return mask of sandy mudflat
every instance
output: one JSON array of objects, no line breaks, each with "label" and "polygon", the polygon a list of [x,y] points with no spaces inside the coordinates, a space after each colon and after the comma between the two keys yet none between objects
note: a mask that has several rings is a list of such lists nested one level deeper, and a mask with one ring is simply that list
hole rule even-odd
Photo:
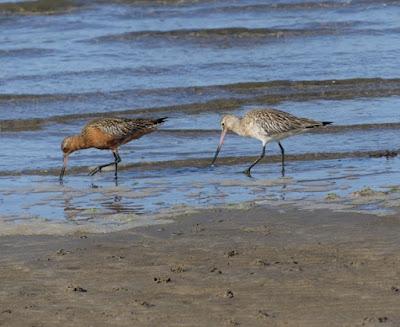
[{"label": "sandy mudflat", "polygon": [[287,207],[278,210],[260,207],[240,210],[214,209],[179,217],[171,224],[139,228],[118,233],[77,235],[60,237],[38,236],[12,236],[0,238],[0,326],[248,326],[400,326],[400,220],[398,216],[377,217],[372,215],[323,211],[301,211]]}]

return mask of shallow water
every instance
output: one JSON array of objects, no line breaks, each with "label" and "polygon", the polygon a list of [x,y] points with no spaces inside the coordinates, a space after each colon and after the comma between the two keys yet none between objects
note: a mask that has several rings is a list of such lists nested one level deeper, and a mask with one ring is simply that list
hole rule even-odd
[{"label": "shallow water", "polygon": [[[0,1],[0,140],[3,149],[0,155],[0,221],[29,222],[24,231],[39,218],[42,228],[56,220],[60,229],[76,224],[89,224],[101,230],[112,230],[116,226],[130,226],[141,217],[184,208],[278,199],[288,202],[322,201],[329,192],[338,193],[349,206],[352,192],[367,186],[379,190],[398,181],[398,159],[370,158],[398,149],[398,110],[400,103],[400,69],[398,63],[400,52],[399,1],[354,0],[350,1],[109,1]],[[288,156],[287,179],[280,179],[279,150],[276,144],[269,144],[266,161],[255,170],[255,179],[248,179],[239,173],[262,150],[258,141],[228,135],[216,169],[206,168],[218,142],[220,116],[227,113],[242,114],[248,110],[266,106],[279,108],[296,115],[334,122],[332,127],[288,139],[283,142]],[[76,133],[89,119],[104,115],[170,117],[161,130],[123,147],[121,151],[123,162],[118,187],[113,183],[111,171],[92,178],[86,176],[89,168],[111,160],[111,153],[95,150],[82,151],[71,156],[70,169],[63,187],[58,184],[56,179],[61,163],[60,143],[64,136]],[[363,203],[362,210],[376,211],[377,206]]]},{"label": "shallow water", "polygon": [[[390,207],[397,207],[400,196],[395,182],[400,178],[399,159],[371,159],[359,159],[326,160],[314,162],[306,161],[289,162],[286,167],[287,175],[284,179],[280,177],[280,163],[262,164],[253,172],[253,178],[249,178],[240,172],[246,165],[220,166],[212,168],[182,168],[140,171],[124,170],[116,187],[111,173],[106,173],[92,178],[83,174],[69,176],[64,185],[58,185],[56,176],[9,176],[0,178],[0,193],[2,200],[2,225],[7,233],[13,228],[29,225],[36,231],[39,225],[44,230],[49,227],[42,223],[57,224],[57,232],[84,231],[109,231],[132,227],[139,222],[152,223],[159,212],[166,217],[196,209],[222,205],[226,206],[244,203],[261,203],[271,205],[293,203],[298,205],[311,203],[315,206],[328,205],[335,209],[360,210],[375,209],[390,211]],[[383,197],[376,197],[375,193],[360,202],[354,201],[356,193],[366,188],[372,188],[373,192],[387,192]],[[334,201],[329,200],[333,193]]]}]

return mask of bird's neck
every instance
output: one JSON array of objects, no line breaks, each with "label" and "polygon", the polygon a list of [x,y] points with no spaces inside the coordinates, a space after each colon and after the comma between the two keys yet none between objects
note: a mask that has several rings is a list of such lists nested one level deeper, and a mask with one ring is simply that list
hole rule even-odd
[{"label": "bird's neck", "polygon": [[246,136],[244,126],[242,124],[242,120],[239,118],[234,121],[233,121],[231,126],[230,127],[231,130],[235,133],[242,136]]},{"label": "bird's neck", "polygon": [[70,139],[69,147],[71,151],[71,152],[79,150],[88,148],[90,147],[87,143],[85,139],[82,135],[72,135]]}]

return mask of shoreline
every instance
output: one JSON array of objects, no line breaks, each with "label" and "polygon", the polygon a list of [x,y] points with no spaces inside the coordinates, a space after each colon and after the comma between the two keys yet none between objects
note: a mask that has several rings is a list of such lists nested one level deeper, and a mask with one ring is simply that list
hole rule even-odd
[{"label": "shoreline", "polygon": [[60,236],[0,236],[0,279],[0,326],[19,326],[29,324],[37,326],[75,326],[79,325],[112,326],[215,326],[318,326],[329,321],[329,326],[374,326],[383,322],[387,325],[400,324],[400,265],[399,241],[400,221],[397,214],[381,217],[374,215],[323,210],[305,211],[287,205],[276,208],[255,205],[244,209],[208,209],[175,217],[173,223],[143,227],[106,234],[87,234]]},{"label": "shoreline", "polygon": [[[286,162],[298,162],[335,160],[354,159],[365,159],[384,158],[389,159],[397,157],[400,152],[397,148],[386,148],[388,149],[376,150],[336,152],[315,152],[292,154],[285,155]],[[151,171],[165,169],[202,168],[211,170],[210,163],[213,157],[202,157],[198,158],[191,158],[156,161],[146,161],[121,164],[118,169],[122,171],[136,170],[137,171]],[[60,172],[58,168],[49,168],[45,169],[25,169],[22,171],[12,171],[8,170],[0,171],[0,177],[39,176],[54,176],[58,177]],[[232,166],[244,164],[248,164],[250,160],[255,160],[258,156],[225,156],[218,159],[217,166]],[[73,166],[68,169],[69,175],[76,175],[86,173],[91,170],[95,166]],[[281,155],[270,154],[266,156],[267,164],[281,163]],[[113,171],[113,168],[106,167],[103,172]]]}]

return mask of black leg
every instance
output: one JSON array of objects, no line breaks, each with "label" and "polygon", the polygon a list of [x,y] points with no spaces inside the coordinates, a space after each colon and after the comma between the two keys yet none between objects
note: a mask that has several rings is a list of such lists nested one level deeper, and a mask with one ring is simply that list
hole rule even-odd
[{"label": "black leg", "polygon": [[63,167],[62,167],[59,177],[59,181],[62,186],[63,182],[63,178],[65,173],[65,169],[67,168]]},{"label": "black leg", "polygon": [[262,149],[262,152],[259,158],[252,163],[249,168],[248,168],[243,172],[249,177],[251,177],[251,169],[261,160],[262,160],[265,155],[265,153],[266,145],[264,145]]},{"label": "black leg", "polygon": [[121,160],[121,159],[118,154],[118,153],[113,151],[114,159],[116,159],[112,162],[107,164],[101,165],[92,170],[89,174],[91,176],[92,176],[99,172],[104,168],[113,165],[115,165],[116,169],[115,170],[115,177],[117,177],[117,165]]},{"label": "black leg", "polygon": [[59,178],[60,184],[63,184],[63,178],[66,170],[68,159],[68,154],[64,154],[63,162],[63,166],[61,170]]},{"label": "black leg", "polygon": [[117,151],[113,152],[113,153],[115,161],[115,177],[116,181],[118,177],[118,163],[121,162],[121,159]]},{"label": "black leg", "polygon": [[285,175],[285,160],[284,155],[285,157],[285,151],[283,147],[279,141],[278,144],[281,150],[281,157],[282,167],[281,169],[282,177],[286,176]]},{"label": "black leg", "polygon": [[91,176],[92,176],[99,172],[104,168],[115,164],[114,160],[113,162],[107,164],[101,165],[92,170],[89,174]]}]

